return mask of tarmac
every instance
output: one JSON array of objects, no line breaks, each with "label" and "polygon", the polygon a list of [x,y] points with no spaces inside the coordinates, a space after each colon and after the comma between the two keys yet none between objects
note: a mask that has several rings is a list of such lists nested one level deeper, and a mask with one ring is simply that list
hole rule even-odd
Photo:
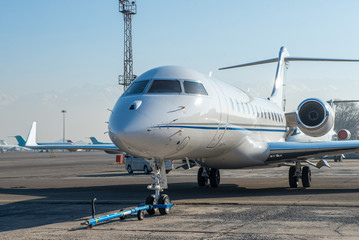
[{"label": "tarmac", "polygon": [[140,172],[129,175],[122,164],[115,164],[115,156],[100,152],[57,152],[55,158],[51,158],[51,153],[16,152],[0,154],[0,239],[110,239],[115,238],[138,239],[359,239],[359,160],[351,159],[338,162],[329,161],[333,168],[312,169],[312,187],[292,189],[288,187],[288,167],[246,170],[221,170],[221,184],[219,188],[197,187],[197,167],[189,170],[180,169],[171,171],[168,175],[169,189],[165,190],[175,204],[169,215],[146,215],[144,220],[138,221],[136,216],[130,217],[123,221],[118,219],[98,225],[91,229],[80,224],[91,218],[91,200],[96,197],[96,216],[104,215],[137,206],[152,192],[145,187],[153,181],[151,176]]}]

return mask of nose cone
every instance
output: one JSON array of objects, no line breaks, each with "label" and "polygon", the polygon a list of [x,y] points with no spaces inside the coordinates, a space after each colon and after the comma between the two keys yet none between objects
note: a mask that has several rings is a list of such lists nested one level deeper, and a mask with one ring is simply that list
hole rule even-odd
[{"label": "nose cone", "polygon": [[117,147],[126,152],[137,156],[144,155],[135,149],[145,149],[143,148],[148,140],[148,134],[146,134],[147,130],[151,127],[151,116],[147,114],[147,112],[142,110],[142,101],[129,97],[119,99],[112,112],[109,122],[109,131],[110,137]]},{"label": "nose cone", "polygon": [[[158,102],[154,104],[151,99],[135,97],[121,97],[116,104],[112,112],[109,122],[109,134],[111,139],[118,148],[134,156],[148,158],[165,158],[177,151],[179,140],[176,138],[178,129],[168,128],[163,126],[171,119],[165,119],[165,111]],[[163,116],[160,118],[157,116]]]}]

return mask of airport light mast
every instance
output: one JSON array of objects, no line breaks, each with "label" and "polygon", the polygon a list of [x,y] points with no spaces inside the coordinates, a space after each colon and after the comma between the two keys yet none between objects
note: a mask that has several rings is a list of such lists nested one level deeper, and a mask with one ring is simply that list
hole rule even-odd
[{"label": "airport light mast", "polygon": [[137,12],[137,6],[135,0],[131,1],[127,0],[119,0],[119,12],[123,13],[124,21],[124,73],[123,75],[119,75],[119,85],[123,85],[125,90],[131,83],[136,77],[133,73],[133,65],[132,42],[132,16],[136,14]]},{"label": "airport light mast", "polygon": [[65,142],[65,114],[67,111],[66,110],[62,110],[61,112],[63,115],[63,142]]}]

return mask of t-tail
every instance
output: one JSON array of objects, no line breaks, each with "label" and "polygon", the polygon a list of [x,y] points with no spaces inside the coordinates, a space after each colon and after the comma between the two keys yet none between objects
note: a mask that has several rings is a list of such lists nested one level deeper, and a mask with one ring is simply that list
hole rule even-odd
[{"label": "t-tail", "polygon": [[26,141],[24,140],[22,136],[18,135],[15,136],[15,137],[18,143],[18,145],[24,147],[26,145]]},{"label": "t-tail", "polygon": [[269,98],[269,100],[277,104],[281,109],[285,110],[285,88],[284,90],[285,85],[284,78],[285,74],[284,72],[286,69],[286,60],[289,56],[289,54],[286,48],[282,46],[280,49],[278,60],[277,68],[275,78],[274,84],[271,95]]},{"label": "t-tail", "polygon": [[285,84],[284,79],[287,62],[292,61],[315,61],[338,62],[359,62],[359,60],[355,59],[344,59],[322,58],[311,58],[293,57],[289,57],[289,54],[286,48],[283,45],[280,49],[278,58],[275,58],[264,60],[248,63],[221,68],[219,70],[251,66],[276,62],[278,62],[277,67],[273,89],[270,97],[268,97],[269,100],[275,103],[285,111],[285,88],[284,90]]}]

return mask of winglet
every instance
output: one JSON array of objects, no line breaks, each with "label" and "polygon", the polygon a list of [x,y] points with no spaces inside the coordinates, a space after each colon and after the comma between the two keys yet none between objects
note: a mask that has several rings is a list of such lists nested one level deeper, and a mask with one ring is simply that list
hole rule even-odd
[{"label": "winglet", "polygon": [[27,139],[25,146],[37,146],[36,137],[36,122],[33,122],[33,123],[28,136]]}]

